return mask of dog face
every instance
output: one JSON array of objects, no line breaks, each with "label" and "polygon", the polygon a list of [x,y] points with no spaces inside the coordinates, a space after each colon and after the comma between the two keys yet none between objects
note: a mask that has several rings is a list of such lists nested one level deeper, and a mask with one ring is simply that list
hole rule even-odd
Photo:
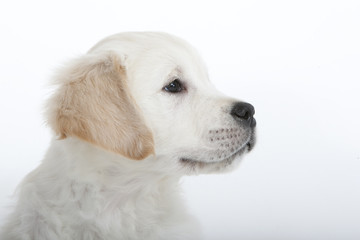
[{"label": "dog face", "polygon": [[252,149],[255,141],[255,130],[254,108],[249,104],[232,99],[218,92],[209,80],[206,68],[198,54],[191,46],[182,40],[166,34],[158,33],[126,33],[112,36],[102,41],[92,48],[86,56],[74,63],[58,77],[61,88],[51,101],[49,112],[49,123],[62,138],[74,136],[131,159],[146,159],[144,161],[164,164],[179,172],[190,174],[214,172],[228,170],[237,165],[241,156]]}]

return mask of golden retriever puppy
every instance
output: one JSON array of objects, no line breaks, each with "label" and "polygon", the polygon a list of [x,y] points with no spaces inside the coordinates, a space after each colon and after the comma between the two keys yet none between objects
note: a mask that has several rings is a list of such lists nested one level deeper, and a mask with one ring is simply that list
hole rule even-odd
[{"label": "golden retriever puppy", "polygon": [[176,37],[163,33],[121,33],[102,40],[86,54],[70,62],[59,71],[55,78],[57,89],[48,101],[46,113],[47,121],[54,133],[54,138],[41,165],[28,175],[21,184],[17,204],[0,234],[1,240],[96,240],[142,239],[152,240],[199,239],[198,224],[185,209],[179,187],[179,179],[185,175],[229,171],[237,166],[242,156],[253,148],[255,140],[255,130],[254,107],[247,103],[227,97],[216,90],[209,80],[206,68],[198,53],[186,42]]}]

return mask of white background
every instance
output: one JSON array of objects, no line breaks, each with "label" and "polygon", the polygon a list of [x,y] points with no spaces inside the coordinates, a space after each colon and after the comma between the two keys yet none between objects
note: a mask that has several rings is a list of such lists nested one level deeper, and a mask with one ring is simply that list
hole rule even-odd
[{"label": "white background", "polygon": [[86,52],[97,41],[110,34],[125,31],[159,30],[177,35],[189,41],[198,49],[207,63],[211,79],[218,88],[229,95],[248,101],[255,106],[258,125],[258,144],[252,153],[245,158],[240,168],[230,174],[189,177],[183,179],[184,191],[189,207],[202,223],[206,239],[245,240],[351,240],[360,239],[360,19],[360,1],[194,1],[139,1],[135,0],[101,1],[15,1],[1,1],[0,10],[0,169],[0,222],[4,218],[10,195],[23,176],[39,164],[50,140],[50,131],[46,128],[42,114],[42,106],[48,94],[47,85],[54,69],[67,60]]}]

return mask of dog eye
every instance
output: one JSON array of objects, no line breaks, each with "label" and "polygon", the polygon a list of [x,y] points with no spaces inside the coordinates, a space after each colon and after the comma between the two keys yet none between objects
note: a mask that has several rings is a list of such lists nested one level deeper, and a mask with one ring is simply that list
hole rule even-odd
[{"label": "dog eye", "polygon": [[178,79],[176,79],[169,84],[163,88],[166,91],[172,93],[179,93],[183,91],[184,89],[184,88],[180,80]]}]

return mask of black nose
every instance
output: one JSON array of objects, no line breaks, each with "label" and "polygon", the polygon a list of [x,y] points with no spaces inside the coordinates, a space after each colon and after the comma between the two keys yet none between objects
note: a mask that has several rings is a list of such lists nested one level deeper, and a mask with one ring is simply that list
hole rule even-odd
[{"label": "black nose", "polygon": [[255,127],[256,125],[256,121],[253,117],[254,113],[255,115],[255,110],[253,106],[251,104],[243,102],[238,102],[234,104],[231,110],[231,114],[234,118],[236,121],[248,124],[251,127]]}]

